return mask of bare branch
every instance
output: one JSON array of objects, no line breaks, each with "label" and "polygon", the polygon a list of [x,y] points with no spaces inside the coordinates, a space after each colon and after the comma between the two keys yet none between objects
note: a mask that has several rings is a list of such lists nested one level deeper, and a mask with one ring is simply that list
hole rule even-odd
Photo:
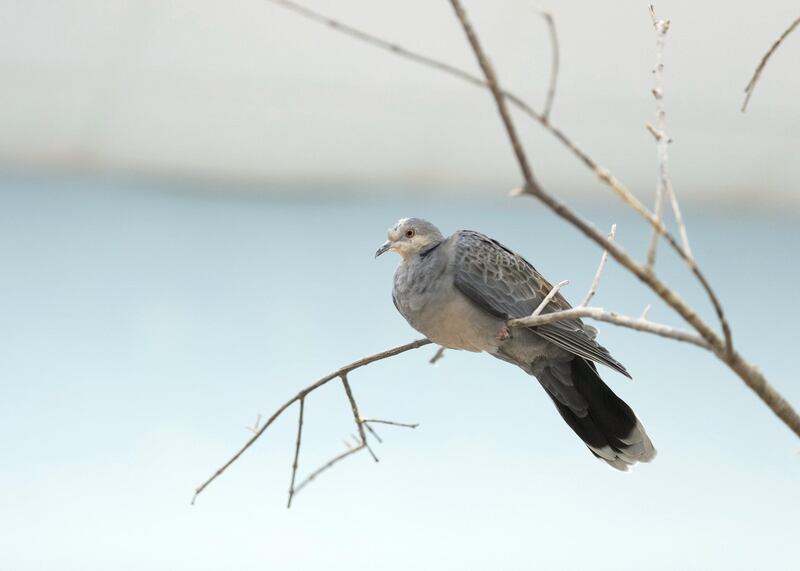
[{"label": "bare branch", "polygon": [[[727,346],[732,349],[730,330],[721,305],[715,293],[694,260],[688,255],[660,220],[620,181],[609,171],[594,161],[587,153],[582,150],[562,131],[553,125],[518,96],[495,86],[506,100],[532,119],[539,123],[572,153],[625,203],[646,220],[661,233],[668,243],[685,262],[702,286],[714,308],[723,330]],[[273,3],[289,9],[314,21],[322,23],[337,31],[376,47],[387,50],[394,54],[461,79],[472,85],[492,90],[488,82],[461,69],[431,57],[413,51],[323,15],[289,0],[267,0]],[[564,206],[557,201],[549,203],[543,200],[549,207],[558,213],[558,209]],[[523,187],[518,194],[533,194]]]},{"label": "bare branch", "polygon": [[800,24],[800,16],[790,24],[790,25],[777,39],[770,48],[764,55],[755,70],[750,80],[745,89],[746,96],[741,109],[742,114],[746,111],[749,101],[756,86],[767,63],[777,49],[782,43]]},{"label": "bare branch", "polygon": [[[587,306],[596,293],[608,258],[608,251],[604,249],[598,267],[589,290],[579,306],[580,307]],[[613,241],[616,233],[616,224],[612,224],[611,229],[607,237],[609,241]]]},{"label": "bare branch", "polygon": [[551,64],[549,85],[546,99],[542,114],[542,121],[549,124],[549,119],[555,97],[559,69],[560,49],[554,20],[552,16],[549,12],[541,12],[542,17],[546,20],[551,42]]},{"label": "bare branch", "polygon": [[[242,455],[247,449],[251,447],[280,415],[294,403],[304,398],[309,394],[334,379],[338,378],[352,371],[378,361],[392,357],[430,344],[430,339],[420,339],[415,341],[383,351],[379,353],[357,360],[323,377],[311,385],[302,390],[278,408],[260,429],[226,462],[216,470],[214,474],[195,490],[192,502],[194,504],[198,495],[202,492]],[[324,467],[311,475],[315,476],[326,467]],[[296,494],[302,486],[298,486],[295,490]],[[310,476],[304,484],[314,478]]]},{"label": "bare branch", "polygon": [[287,509],[291,507],[292,500],[295,493],[295,482],[298,465],[298,461],[301,443],[302,429],[303,425],[304,407],[305,398],[303,396],[299,401],[299,410],[298,427],[294,458],[292,466],[291,480],[287,505]]},{"label": "bare branch", "polygon": [[721,307],[713,291],[694,261],[686,255],[682,248],[665,234],[670,243],[688,264],[708,294],[719,318],[725,337],[724,342],[697,313],[672,290],[651,272],[637,263],[617,244],[608,240],[591,224],[579,216],[554,196],[548,193],[533,180],[527,158],[520,144],[515,128],[508,112],[504,95],[498,83],[493,69],[482,49],[473,29],[459,0],[450,0],[476,58],[480,65],[493,96],[508,137],[512,144],[525,184],[525,193],[533,196],[550,208],[553,212],[573,225],[590,239],[608,251],[619,263],[647,285],[688,322],[708,344],[711,350],[738,375],[787,426],[800,436],[800,416],[782,396],[770,386],[757,369],[745,361],[733,348],[730,330]]},{"label": "bare branch", "polygon": [[601,308],[595,307],[577,307],[571,309],[518,319],[510,320],[507,325],[511,327],[535,327],[558,321],[582,318],[589,318],[645,332],[680,341],[688,342],[706,349],[710,349],[708,342],[698,335],[690,332],[680,330],[661,324],[654,323],[642,318],[638,319],[612,312],[608,312]]}]

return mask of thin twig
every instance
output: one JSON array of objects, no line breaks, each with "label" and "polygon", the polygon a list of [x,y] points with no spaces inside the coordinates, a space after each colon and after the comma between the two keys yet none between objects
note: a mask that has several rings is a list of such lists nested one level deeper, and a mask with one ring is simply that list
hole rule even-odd
[{"label": "thin twig", "polygon": [[370,425],[369,423],[364,422],[364,425],[367,429],[378,442],[379,443],[383,443],[382,439],[377,433]]},{"label": "thin twig", "polygon": [[[656,217],[662,220],[664,199],[668,196],[679,232],[682,250],[690,266],[694,265],[694,259],[689,241],[688,234],[679,203],[668,169],[668,148],[672,140],[667,133],[663,86],[664,59],[663,55],[666,35],[669,30],[670,19],[659,20],[651,3],[649,8],[653,25],[656,32],[656,63],[653,70],[654,78],[654,87],[652,91],[656,105],[656,127],[648,123],[646,127],[653,136],[656,142],[659,165],[659,172],[654,211]],[[655,256],[660,232],[654,228],[647,256],[647,266],[652,272],[655,262]]]},{"label": "thin twig", "polygon": [[[307,395],[334,379],[338,378],[342,375],[375,362],[385,359],[431,344],[429,339],[420,339],[409,343],[392,348],[370,356],[359,359],[323,377],[299,392],[278,408],[260,429],[227,461],[221,466],[201,485],[196,488],[192,501],[193,505],[197,497],[201,493],[229,467],[249,448],[254,444],[269,427],[287,408]],[[295,489],[295,494],[299,491],[299,487]]]},{"label": "thin twig", "polygon": [[367,448],[375,462],[379,461],[373,450],[369,447],[364,430],[363,423],[358,410],[357,404],[354,398],[346,373],[343,373],[340,377],[348,399],[350,404],[354,420],[357,427],[360,439],[360,443]]},{"label": "thin twig", "polygon": [[[647,123],[646,127],[656,140],[659,168],[659,173],[655,196],[654,215],[659,221],[663,220],[663,206],[666,188],[669,183],[668,167],[668,146],[671,140],[666,133],[666,114],[663,99],[663,73],[664,69],[663,54],[666,36],[670,25],[670,19],[658,20],[652,3],[649,8],[654,28],[656,32],[656,62],[653,69],[654,81],[654,86],[651,91],[656,103],[656,120],[657,128]],[[647,270],[652,271],[655,265],[656,253],[660,235],[659,230],[654,227],[647,253]]]},{"label": "thin twig", "polygon": [[[587,306],[596,293],[608,258],[608,251],[604,249],[599,264],[587,294],[579,305],[579,307]],[[610,231],[607,237],[609,241],[613,241],[616,233],[616,224],[612,224]]]},{"label": "thin twig", "polygon": [[377,419],[364,419],[363,422],[368,425],[368,424],[375,423],[408,428],[415,429],[420,425],[417,423],[403,423],[392,421],[383,420]]},{"label": "thin twig", "polygon": [[651,308],[651,304],[647,304],[644,308],[640,316],[640,320],[644,320],[643,321],[647,319],[647,316]]},{"label": "thin twig", "polygon": [[295,482],[298,465],[298,461],[301,443],[302,429],[303,425],[304,407],[305,397],[299,399],[299,412],[297,436],[295,449],[294,460],[292,466],[291,480],[287,505],[287,509],[291,507],[292,500],[295,493]]},{"label": "thin twig", "polygon": [[742,114],[746,111],[749,101],[756,86],[767,63],[777,49],[782,43],[800,24],[800,16],[790,24],[790,25],[777,39],[770,48],[764,55],[755,70],[750,80],[745,89],[746,96],[741,109]]},{"label": "thin twig", "polygon": [[545,297],[531,314],[531,318],[540,315],[555,296],[563,286],[567,285],[569,282],[568,280],[564,280],[554,285]]},{"label": "thin twig", "polygon": [[439,360],[443,358],[445,352],[445,348],[444,346],[440,346],[437,350],[436,352],[429,361],[430,364],[436,364]]},{"label": "thin twig", "polygon": [[711,346],[701,337],[694,333],[676,329],[666,325],[654,323],[641,318],[638,319],[605,310],[598,307],[577,307],[571,309],[518,319],[511,320],[506,324],[510,327],[535,327],[558,321],[585,318],[589,318],[645,332],[680,341],[688,342],[709,350]]},{"label": "thin twig", "polygon": [[676,193],[673,187],[671,180],[667,180],[666,190],[669,197],[676,223],[678,227],[683,249],[688,257],[694,264],[694,259],[689,242],[688,234]]},{"label": "thin twig", "polygon": [[336,456],[330,460],[313,472],[298,485],[295,491],[295,495],[299,493],[304,487],[313,481],[319,475],[339,462],[352,455],[366,448],[365,443],[350,449]]},{"label": "thin twig", "polygon": [[542,122],[548,123],[555,97],[559,69],[560,49],[554,20],[552,16],[549,12],[542,12],[540,13],[547,23],[551,44],[551,63],[549,85],[546,99],[542,114]]}]

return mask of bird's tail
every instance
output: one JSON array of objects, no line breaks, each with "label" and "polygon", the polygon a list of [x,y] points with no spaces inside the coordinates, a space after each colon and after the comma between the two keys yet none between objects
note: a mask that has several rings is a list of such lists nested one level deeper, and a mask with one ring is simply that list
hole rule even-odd
[{"label": "bird's tail", "polygon": [[655,457],[656,451],[643,426],[630,407],[613,392],[601,379],[594,364],[581,357],[575,357],[571,364],[571,377],[574,388],[585,403],[585,407],[568,406],[552,393],[548,391],[562,417],[584,442],[592,453],[616,469],[626,471],[633,465],[639,462],[648,462]]}]

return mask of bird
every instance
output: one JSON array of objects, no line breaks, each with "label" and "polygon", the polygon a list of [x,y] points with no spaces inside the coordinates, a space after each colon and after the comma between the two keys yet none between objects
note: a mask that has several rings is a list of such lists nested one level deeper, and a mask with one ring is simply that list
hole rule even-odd
[{"label": "bird", "polygon": [[[600,377],[596,364],[601,364],[629,378],[627,369],[596,341],[597,330],[578,319],[561,320],[538,326],[508,328],[509,319],[528,317],[553,288],[529,262],[499,242],[476,231],[460,230],[445,238],[436,226],[422,218],[403,218],[387,231],[387,239],[374,254],[376,258],[389,251],[399,254],[401,261],[395,273],[392,295],[394,305],[410,326],[441,347],[472,352],[484,352],[516,366],[537,379],[553,402],[560,415],[594,455],[616,470],[627,471],[635,464],[653,460],[656,451],[643,425],[631,408],[610,389]],[[543,313],[568,309],[571,305],[557,292]]]}]

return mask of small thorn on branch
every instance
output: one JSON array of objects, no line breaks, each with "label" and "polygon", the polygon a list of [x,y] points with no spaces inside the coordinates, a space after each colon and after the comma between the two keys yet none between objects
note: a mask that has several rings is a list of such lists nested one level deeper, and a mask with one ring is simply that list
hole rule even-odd
[{"label": "small thorn on branch", "polygon": [[254,433],[257,433],[259,429],[262,416],[259,413],[255,422],[253,426],[247,426],[244,428]]},{"label": "small thorn on branch", "polygon": [[645,127],[653,136],[657,142],[665,141],[667,144],[672,143],[672,140],[665,132],[655,128],[651,123],[645,123]]},{"label": "small thorn on branch", "polygon": [[434,365],[440,360],[444,357],[445,349],[445,347],[441,346],[440,346],[436,352],[429,361],[430,364]]}]

